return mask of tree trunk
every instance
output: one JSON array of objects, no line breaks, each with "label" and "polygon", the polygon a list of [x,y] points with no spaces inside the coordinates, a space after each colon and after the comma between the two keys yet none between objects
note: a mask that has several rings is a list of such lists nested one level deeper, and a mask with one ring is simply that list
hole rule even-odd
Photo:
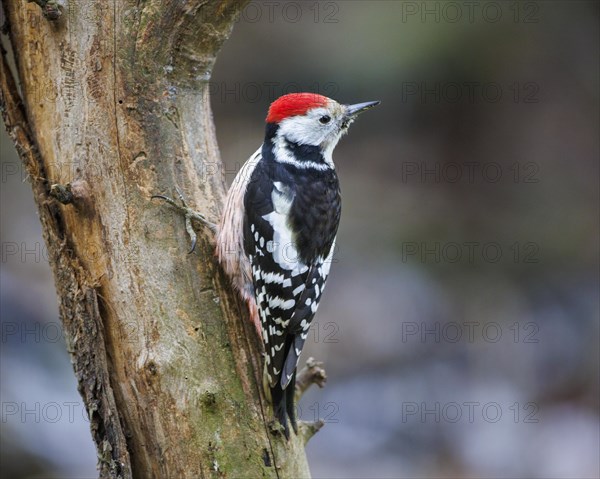
[{"label": "tree trunk", "polygon": [[244,309],[215,261],[212,232],[202,231],[195,255],[186,254],[190,245],[182,217],[159,201],[150,201],[151,194],[172,194],[176,185],[184,191],[188,203],[217,223],[226,192],[208,98],[208,83],[216,55],[244,3],[237,0],[206,1],[148,0],[64,1],[57,17],[54,1],[2,0],[20,91],[16,87],[4,51],[2,55],[1,102],[3,117],[29,175],[53,270],[67,342],[82,397],[89,413],[93,439],[98,450],[100,476],[130,478],[309,477],[302,437],[293,436],[289,443],[269,427],[272,413],[261,388],[262,362],[258,338]]}]

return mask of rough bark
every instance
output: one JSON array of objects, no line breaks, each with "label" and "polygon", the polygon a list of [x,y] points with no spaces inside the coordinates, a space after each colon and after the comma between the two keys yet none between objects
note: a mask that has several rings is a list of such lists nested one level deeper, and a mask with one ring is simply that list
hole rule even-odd
[{"label": "rough bark", "polygon": [[3,0],[8,38],[14,54],[20,93],[2,53],[1,106],[8,132],[14,140],[31,182],[54,274],[62,319],[79,389],[90,416],[92,435],[98,450],[100,476],[129,478],[268,477],[308,477],[309,473],[301,436],[289,442],[270,430],[271,413],[261,387],[262,364],[258,339],[231,287],[214,260],[211,231],[201,233],[195,255],[186,255],[189,245],[182,216],[149,197],[157,193],[173,194],[175,184],[184,191],[187,201],[216,223],[226,193],[208,98],[208,82],[218,49],[231,31],[233,19],[244,3],[238,0],[208,1],[147,0],[63,1],[57,19],[55,2]]}]

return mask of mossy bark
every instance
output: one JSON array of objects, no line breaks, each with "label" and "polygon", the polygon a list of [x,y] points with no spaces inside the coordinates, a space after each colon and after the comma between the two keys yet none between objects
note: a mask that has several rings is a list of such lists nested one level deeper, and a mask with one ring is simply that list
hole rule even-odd
[{"label": "mossy bark", "polygon": [[[186,255],[189,245],[182,217],[149,197],[157,193],[172,194],[175,184],[184,191],[187,201],[216,223],[226,193],[208,98],[208,82],[218,50],[231,31],[236,14],[245,4],[239,0],[207,1],[145,0],[65,1],[59,15],[44,15],[43,6],[21,0],[2,0],[16,66],[12,74],[2,54],[1,101],[3,117],[29,175],[53,269],[64,328],[80,392],[89,412],[93,439],[98,449],[100,476],[129,478],[268,477],[309,477],[302,439],[295,436],[289,443],[270,430],[271,411],[260,387],[262,370],[259,342],[245,311],[215,261],[210,230],[201,234],[195,255]],[[56,191],[68,183],[69,201],[60,201]],[[18,77],[19,92],[12,76]]]}]

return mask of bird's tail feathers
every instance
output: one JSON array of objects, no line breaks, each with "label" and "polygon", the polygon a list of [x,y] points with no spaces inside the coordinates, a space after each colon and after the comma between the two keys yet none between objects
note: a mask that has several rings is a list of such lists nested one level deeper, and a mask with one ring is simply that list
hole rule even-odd
[{"label": "bird's tail feathers", "polygon": [[280,380],[273,386],[269,388],[273,407],[274,415],[283,428],[285,437],[289,440],[290,435],[289,428],[290,423],[296,435],[298,432],[294,395],[295,395],[295,387],[296,373],[294,372],[287,385],[283,388]]}]

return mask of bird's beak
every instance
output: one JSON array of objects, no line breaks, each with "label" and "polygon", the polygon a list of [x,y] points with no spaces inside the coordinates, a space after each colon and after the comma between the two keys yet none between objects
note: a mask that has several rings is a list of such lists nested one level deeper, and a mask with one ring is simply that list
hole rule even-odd
[{"label": "bird's beak", "polygon": [[379,101],[372,101],[368,102],[360,103],[346,106],[346,116],[350,117],[354,117],[361,113],[378,105],[382,102]]}]

